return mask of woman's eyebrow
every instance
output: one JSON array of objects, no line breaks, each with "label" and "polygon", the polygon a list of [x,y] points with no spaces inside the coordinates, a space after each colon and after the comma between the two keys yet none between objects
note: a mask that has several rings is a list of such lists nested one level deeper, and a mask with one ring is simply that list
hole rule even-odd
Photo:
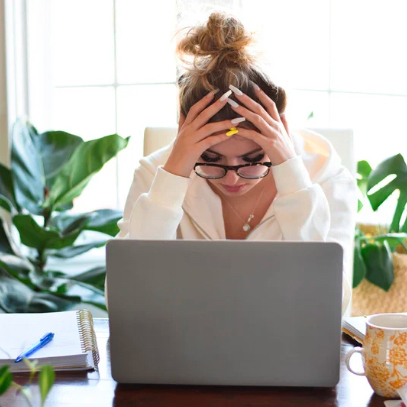
[{"label": "woman's eyebrow", "polygon": [[[246,153],[240,156],[237,157],[240,158],[241,158],[251,154],[262,150],[262,148],[261,147]],[[205,151],[208,151],[219,156],[223,157],[225,156],[221,154],[211,150],[212,149],[208,149]]]}]

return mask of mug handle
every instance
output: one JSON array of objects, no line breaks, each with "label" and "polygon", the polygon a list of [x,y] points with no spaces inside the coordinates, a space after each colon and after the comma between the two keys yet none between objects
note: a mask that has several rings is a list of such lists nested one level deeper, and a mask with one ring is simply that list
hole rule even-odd
[{"label": "mug handle", "polygon": [[366,376],[366,372],[364,370],[361,374],[361,372],[355,372],[350,366],[350,360],[351,356],[355,353],[360,353],[363,357],[363,348],[359,347],[355,347],[346,355],[345,362],[346,366],[350,372],[351,372],[356,375],[361,376]]}]

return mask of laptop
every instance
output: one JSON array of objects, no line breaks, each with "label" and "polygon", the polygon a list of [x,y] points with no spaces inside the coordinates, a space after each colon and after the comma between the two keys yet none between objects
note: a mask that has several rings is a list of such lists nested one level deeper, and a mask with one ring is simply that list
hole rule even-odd
[{"label": "laptop", "polygon": [[340,362],[342,278],[343,249],[339,244],[324,242],[253,241],[237,240],[208,241],[204,240],[139,240],[113,239],[106,245],[111,365],[113,378],[120,383],[194,385],[300,386],[321,387],[333,387],[339,382]]}]

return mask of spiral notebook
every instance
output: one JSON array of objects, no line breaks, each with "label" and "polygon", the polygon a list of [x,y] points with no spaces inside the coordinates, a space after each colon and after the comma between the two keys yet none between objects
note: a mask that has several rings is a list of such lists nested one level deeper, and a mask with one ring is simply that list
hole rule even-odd
[{"label": "spiral notebook", "polygon": [[87,310],[79,310],[48,313],[6,314],[0,314],[0,367],[5,364],[10,365],[10,372],[26,372],[30,370],[24,362],[14,363],[15,358],[28,349],[47,333],[51,332],[55,333],[53,340],[30,356],[29,361],[38,360],[37,366],[49,364],[53,366],[55,371],[84,370],[96,369],[99,361],[99,354],[93,324],[92,314]]}]

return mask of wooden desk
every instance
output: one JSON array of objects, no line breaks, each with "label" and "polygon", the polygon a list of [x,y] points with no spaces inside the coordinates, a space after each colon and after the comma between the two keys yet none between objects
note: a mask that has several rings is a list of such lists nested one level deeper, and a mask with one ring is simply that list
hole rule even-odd
[{"label": "wooden desk", "polygon": [[[340,381],[335,388],[245,387],[187,386],[127,385],[119,385],[111,378],[108,344],[109,328],[107,319],[95,319],[95,326],[100,354],[99,372],[56,372],[56,378],[55,383],[45,403],[45,407],[92,406],[96,407],[115,406],[160,407],[197,407],[201,406],[210,407],[264,407],[268,406],[285,407],[310,406],[314,407],[323,406],[359,407],[372,406],[383,407],[385,399],[374,394],[366,379],[352,374],[345,368],[344,359],[347,352],[358,343],[343,335],[342,344]],[[0,398],[0,405],[10,407],[28,406],[21,396],[16,396],[13,388]],[[21,384],[26,383],[27,375],[20,374],[15,376],[17,382]],[[35,401],[34,405],[39,407],[38,385],[34,389]],[[355,357],[355,368],[360,368]]]}]

